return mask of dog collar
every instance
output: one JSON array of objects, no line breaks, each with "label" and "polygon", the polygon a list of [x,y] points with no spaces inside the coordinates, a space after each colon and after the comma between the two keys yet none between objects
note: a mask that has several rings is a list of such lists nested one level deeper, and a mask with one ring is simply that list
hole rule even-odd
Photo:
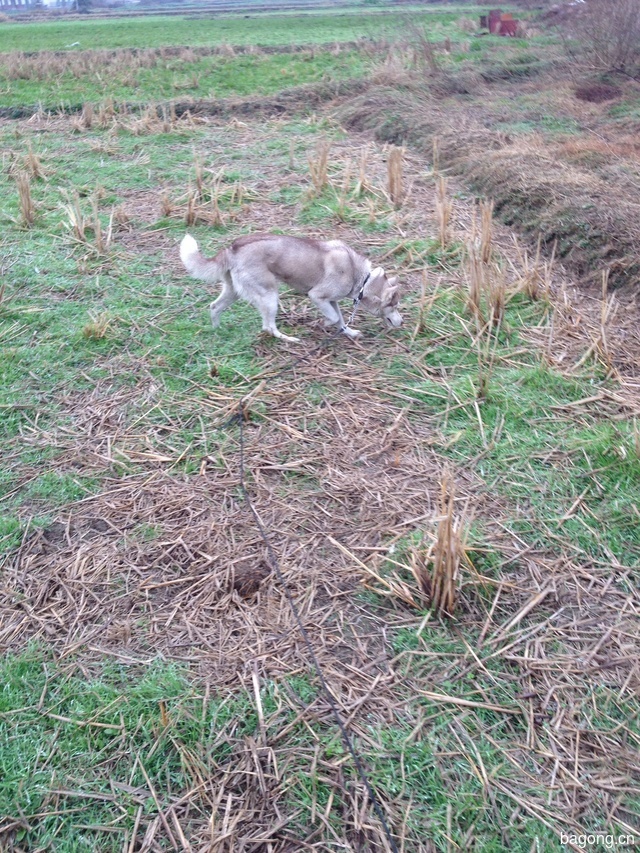
[{"label": "dog collar", "polygon": [[369,272],[365,278],[358,294],[353,301],[354,306],[359,304],[363,297],[365,288],[366,285],[371,276],[371,272]]}]

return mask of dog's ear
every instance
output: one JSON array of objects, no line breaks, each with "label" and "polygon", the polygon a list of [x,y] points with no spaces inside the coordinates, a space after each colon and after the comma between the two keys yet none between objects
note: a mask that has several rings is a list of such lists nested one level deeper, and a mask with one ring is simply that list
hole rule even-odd
[{"label": "dog's ear", "polygon": [[399,300],[399,286],[397,283],[397,278],[391,279],[388,287],[384,291],[382,298],[383,304],[387,306],[394,306],[398,304]]},{"label": "dog's ear", "polygon": [[384,269],[381,267],[375,267],[375,268],[371,270],[370,279],[372,280],[378,277],[384,277],[385,273],[384,274]]}]

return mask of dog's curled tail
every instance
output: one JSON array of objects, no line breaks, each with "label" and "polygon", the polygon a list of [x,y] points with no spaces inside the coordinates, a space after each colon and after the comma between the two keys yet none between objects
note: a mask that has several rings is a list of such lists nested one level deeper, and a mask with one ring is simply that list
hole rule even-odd
[{"label": "dog's curled tail", "polygon": [[225,249],[213,258],[205,258],[199,250],[196,240],[187,233],[180,244],[180,258],[188,273],[195,278],[213,283],[221,280],[228,269],[227,254]]}]

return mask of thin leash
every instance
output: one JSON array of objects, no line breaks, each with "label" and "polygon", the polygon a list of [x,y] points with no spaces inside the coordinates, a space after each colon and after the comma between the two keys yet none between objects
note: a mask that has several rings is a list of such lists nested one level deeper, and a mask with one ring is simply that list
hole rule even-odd
[{"label": "thin leash", "polygon": [[[245,457],[244,424],[247,414],[244,398],[239,401],[238,409],[229,421],[238,423],[240,452],[239,471],[239,484],[242,495],[255,521],[258,530],[266,548],[269,561],[278,579],[294,617],[317,676],[345,745],[382,827],[392,853],[400,853],[392,835],[380,803],[370,782],[364,765],[357,753],[341,716],[336,702],[323,675],[321,667],[306,629],[302,621],[297,607],[282,572],[280,564],[274,551],[266,529],[250,498],[245,481]],[[320,350],[326,348],[328,342],[323,342],[309,353],[298,357],[265,381],[273,381],[293,369],[298,364],[310,358]],[[351,314],[346,324],[338,329],[329,340],[333,339],[344,332],[351,324],[355,316],[369,276],[368,275],[354,301]]]},{"label": "thin leash", "polygon": [[370,782],[363,763],[356,752],[340,714],[335,700],[323,675],[321,667],[306,629],[302,621],[297,607],[285,580],[278,560],[262,521],[249,496],[245,482],[244,447],[244,426],[245,414],[244,401],[240,401],[239,410],[235,417],[239,425],[240,461],[239,469],[240,473],[239,485],[244,499],[255,521],[257,528],[266,547],[269,561],[277,576],[303,639],[317,676],[343,740],[356,768],[361,781],[365,787],[370,801],[379,819],[392,853],[399,853],[386,820],[383,810]]}]

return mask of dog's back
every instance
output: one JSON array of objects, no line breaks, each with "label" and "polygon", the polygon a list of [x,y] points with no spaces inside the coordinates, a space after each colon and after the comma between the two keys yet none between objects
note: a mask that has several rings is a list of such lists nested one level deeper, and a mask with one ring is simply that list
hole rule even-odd
[{"label": "dog's back", "polygon": [[301,293],[306,293],[321,282],[329,278],[346,282],[350,284],[366,273],[368,262],[340,240],[320,241],[312,238],[267,234],[242,236],[231,245],[229,263],[232,274],[235,270],[252,271],[268,270],[275,278]]}]

